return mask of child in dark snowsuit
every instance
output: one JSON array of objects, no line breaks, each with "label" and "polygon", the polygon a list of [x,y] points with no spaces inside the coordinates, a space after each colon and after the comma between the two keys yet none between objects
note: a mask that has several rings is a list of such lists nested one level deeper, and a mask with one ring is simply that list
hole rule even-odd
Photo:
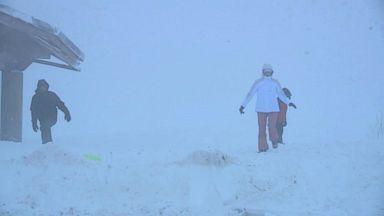
[{"label": "child in dark snowsuit", "polygon": [[48,90],[50,85],[43,79],[38,81],[37,88],[35,94],[32,98],[31,107],[30,107],[32,118],[32,126],[34,131],[37,132],[39,128],[37,123],[40,122],[40,127],[41,133],[42,143],[45,144],[52,141],[51,131],[51,127],[55,125],[57,121],[57,108],[64,112],[65,116],[65,120],[69,122],[72,118],[68,109],[60,99],[54,92]]},{"label": "child in dark snowsuit", "polygon": [[[280,111],[279,112],[277,121],[276,125],[278,133],[278,143],[284,144],[283,143],[283,137],[282,139],[283,132],[283,128],[287,125],[286,116],[287,111],[288,107],[286,104],[279,99],[278,98],[279,107]],[[291,96],[291,92],[286,88],[284,88],[282,89],[285,95],[286,96],[290,99],[292,95]],[[292,103],[292,105],[290,105],[296,109],[296,105]]]}]

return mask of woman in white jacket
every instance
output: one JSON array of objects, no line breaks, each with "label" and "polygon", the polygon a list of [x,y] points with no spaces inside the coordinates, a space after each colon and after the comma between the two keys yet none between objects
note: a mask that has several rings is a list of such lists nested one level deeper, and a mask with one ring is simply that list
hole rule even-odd
[{"label": "woman in white jacket", "polygon": [[249,102],[253,97],[256,93],[256,105],[255,110],[258,114],[258,123],[259,129],[258,142],[258,146],[259,152],[264,152],[268,150],[268,146],[266,138],[266,126],[268,121],[269,138],[272,143],[273,148],[276,148],[278,144],[278,134],[276,126],[277,119],[279,111],[278,98],[282,101],[288,105],[292,106],[293,105],[287,97],[283,94],[282,89],[278,81],[272,78],[273,70],[270,64],[264,64],[262,71],[263,77],[255,81],[246,97],[245,98],[239,110],[242,115],[245,108]]}]

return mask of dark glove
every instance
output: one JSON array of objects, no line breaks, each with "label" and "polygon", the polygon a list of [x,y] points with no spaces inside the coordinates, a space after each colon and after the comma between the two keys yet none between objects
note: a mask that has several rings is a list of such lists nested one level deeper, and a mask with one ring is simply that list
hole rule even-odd
[{"label": "dark glove", "polygon": [[294,108],[297,109],[296,105],[293,103],[289,103],[289,107],[290,106]]},{"label": "dark glove", "polygon": [[34,133],[35,132],[37,132],[39,128],[37,124],[38,123],[33,123],[32,125]]},{"label": "dark glove", "polygon": [[239,109],[240,114],[244,114],[244,107],[242,105]]},{"label": "dark glove", "polygon": [[71,121],[71,116],[68,112],[68,114],[66,114],[64,118],[67,122]]}]

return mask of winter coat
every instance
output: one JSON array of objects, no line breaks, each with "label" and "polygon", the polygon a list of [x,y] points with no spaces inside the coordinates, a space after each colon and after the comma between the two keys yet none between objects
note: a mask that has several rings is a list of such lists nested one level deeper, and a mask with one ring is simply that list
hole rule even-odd
[{"label": "winter coat", "polygon": [[47,122],[52,125],[54,125],[57,121],[57,108],[59,108],[66,116],[70,115],[69,111],[65,105],[55,93],[51,91],[47,91],[41,92],[36,91],[36,93],[32,98],[31,106],[30,108],[32,116],[32,122],[36,124],[38,119],[40,122],[40,124],[43,123],[47,123]]},{"label": "winter coat", "polygon": [[255,112],[278,112],[280,111],[278,103],[278,98],[286,104],[290,104],[290,100],[283,94],[281,87],[278,81],[270,77],[265,76],[255,81],[246,97],[245,98],[242,104],[243,107],[246,107],[249,102],[253,97],[256,93],[256,101]]}]

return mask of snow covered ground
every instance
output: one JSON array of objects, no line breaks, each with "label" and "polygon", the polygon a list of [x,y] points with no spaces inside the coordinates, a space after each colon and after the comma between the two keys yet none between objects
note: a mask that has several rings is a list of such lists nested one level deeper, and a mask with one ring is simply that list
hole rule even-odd
[{"label": "snow covered ground", "polygon": [[[202,215],[233,216],[325,216],[384,216],[384,63],[384,3],[380,0],[296,0],[234,1],[230,0],[190,1],[166,0],[162,1],[108,0],[92,1],[5,0],[0,2],[57,26],[83,50],[86,56],[80,74],[34,64],[24,74],[24,96],[23,143],[0,142],[0,216],[29,215],[69,215],[198,216]],[[275,71],[274,77],[291,90],[298,110],[288,110],[288,125],[285,131],[286,144],[264,154],[257,154],[257,132],[256,117],[251,102],[244,116],[239,116],[238,107],[255,79],[260,77],[260,69],[263,63],[273,64]],[[58,124],[53,129],[55,143],[41,146],[39,135],[33,132],[30,124],[29,105],[37,80],[45,78],[71,111],[72,121],[67,124],[60,112]]]},{"label": "snow covered ground", "polygon": [[[160,133],[133,135],[124,138],[116,136],[115,138],[80,140],[76,142],[58,141],[53,144],[45,145],[26,142],[22,144],[2,143],[0,167],[2,171],[0,198],[0,215],[198,215],[330,215],[340,216],[345,215],[384,215],[383,199],[384,165],[383,142],[345,143],[318,143],[290,142],[264,154],[258,154],[254,145],[245,145],[236,142],[225,134],[219,140],[208,140],[198,136],[201,132],[194,133],[180,133],[174,134]],[[161,142],[152,144],[150,136],[156,136]]]}]

